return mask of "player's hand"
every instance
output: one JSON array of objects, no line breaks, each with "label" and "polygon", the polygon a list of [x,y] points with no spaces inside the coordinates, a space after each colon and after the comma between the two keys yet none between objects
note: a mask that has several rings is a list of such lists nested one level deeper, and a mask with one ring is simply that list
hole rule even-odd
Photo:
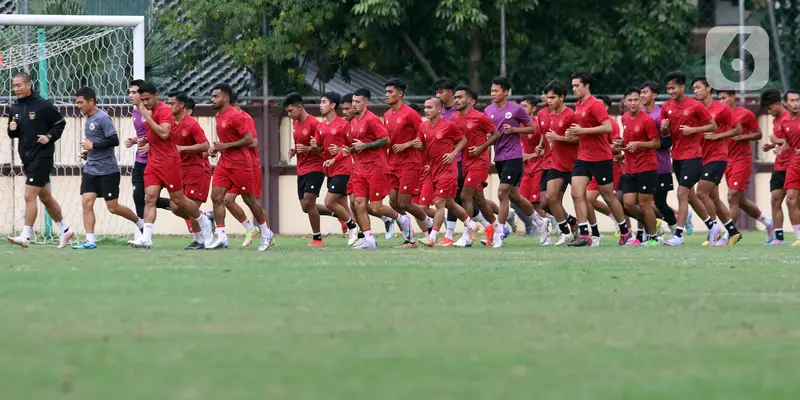
[{"label": "player's hand", "polygon": [[308,146],[301,144],[296,144],[295,147],[295,152],[299,154],[311,152],[312,146]]},{"label": "player's hand", "polygon": [[515,133],[517,129],[517,128],[512,127],[510,124],[504,124],[502,127],[505,133]]},{"label": "player's hand", "polygon": [[639,150],[641,142],[634,141],[632,142],[631,142],[625,147],[625,151],[630,152],[634,152],[638,150]]},{"label": "player's hand", "polygon": [[661,126],[660,128],[662,133],[667,133],[665,132],[669,131],[669,120],[667,119],[661,121]]},{"label": "player's hand", "polygon": [[624,162],[624,155],[622,154],[617,154],[619,155],[615,155],[613,159],[616,164],[622,165]]},{"label": "player's hand", "polygon": [[416,140],[412,141],[412,147],[418,150],[422,149],[423,145],[422,141],[419,139],[414,139]]},{"label": "player's hand", "polygon": [[535,158],[538,158],[543,156],[544,151],[541,147],[537,147],[534,151],[533,154]]},{"label": "player's hand", "polygon": [[9,130],[11,131],[15,131],[17,130],[17,126],[16,117],[13,117],[9,125]]},{"label": "player's hand", "polygon": [[328,159],[323,164],[323,166],[324,168],[328,168],[332,166],[337,161],[334,159]]},{"label": "player's hand", "polygon": [[400,153],[407,150],[410,146],[410,145],[406,143],[401,143],[403,144],[398,144],[392,145],[392,151],[395,153]]},{"label": "player's hand", "polygon": [[583,133],[583,129],[577,124],[574,123],[566,130],[565,135],[568,139],[572,139],[582,134]]},{"label": "player's hand", "polygon": [[762,150],[766,152],[771,150],[775,148],[776,146],[776,144],[771,142],[767,142],[762,145]]},{"label": "player's hand", "polygon": [[739,135],[732,138],[733,141],[741,141],[745,140],[745,139],[744,135]]},{"label": "player's hand", "polygon": [[522,157],[523,162],[524,161],[528,161],[536,157],[535,156],[533,153],[524,153]]},{"label": "player's hand", "polygon": [[704,139],[714,141],[719,139],[719,137],[713,132],[707,132],[705,133],[704,134]]},{"label": "player's hand", "polygon": [[92,150],[93,148],[93,143],[87,139],[85,139],[81,141],[81,148],[84,150]]},{"label": "player's hand", "polygon": [[351,149],[349,146],[346,146],[342,147],[341,151],[344,156],[347,156],[351,154]]},{"label": "player's hand", "polygon": [[133,137],[128,137],[130,138],[126,138],[124,143],[126,148],[130,148],[131,147],[135,144],[137,143],[137,138]]},{"label": "player's hand", "polygon": [[138,153],[143,154],[145,154],[149,152],[149,143],[144,143],[143,145],[139,146],[138,147]]},{"label": "player's hand", "polygon": [[430,171],[430,166],[429,164],[425,164],[424,168],[424,172],[427,173],[431,172]]},{"label": "player's hand", "polygon": [[86,160],[88,156],[88,151],[82,151],[79,156],[81,160]]},{"label": "player's hand", "polygon": [[680,132],[684,135],[690,135],[696,133],[693,127],[691,127],[687,125],[681,125],[679,128]]},{"label": "player's hand", "polygon": [[560,136],[556,132],[551,129],[545,134],[545,138],[551,143],[555,141],[557,141]]},{"label": "player's hand", "polygon": [[49,143],[50,139],[45,135],[37,135],[38,137],[37,142],[40,144],[45,145]]},{"label": "player's hand", "polygon": [[452,153],[447,153],[443,155],[443,162],[446,164],[451,164],[454,160],[456,156],[456,153],[454,152]]},{"label": "player's hand", "polygon": [[796,149],[795,148],[795,153],[796,155],[800,155],[800,148]]},{"label": "player's hand", "polygon": [[329,154],[334,156],[338,154],[341,150],[342,149],[333,144],[331,144],[328,148],[328,150]]},{"label": "player's hand", "polygon": [[310,147],[317,147],[317,143],[315,139],[312,137],[310,140]]},{"label": "player's hand", "polygon": [[211,147],[206,154],[211,158],[215,158],[218,156],[219,152],[218,150],[212,147]]},{"label": "player's hand", "polygon": [[218,151],[218,152],[224,150],[228,148],[228,144],[227,143],[216,141],[218,142],[213,142],[212,147]]},{"label": "player's hand", "polygon": [[290,150],[289,148],[288,156],[290,160],[297,154],[296,148],[291,148]]},{"label": "player's hand", "polygon": [[478,157],[482,152],[482,150],[480,148],[480,146],[471,146],[468,150],[468,155],[469,153],[470,157]]},{"label": "player's hand", "polygon": [[364,143],[359,140],[355,140],[353,143],[353,150],[355,151],[359,151],[363,149],[365,145]]},{"label": "player's hand", "polygon": [[137,106],[143,118],[147,120],[153,119],[152,118],[152,111],[148,109],[142,104],[141,103]]}]

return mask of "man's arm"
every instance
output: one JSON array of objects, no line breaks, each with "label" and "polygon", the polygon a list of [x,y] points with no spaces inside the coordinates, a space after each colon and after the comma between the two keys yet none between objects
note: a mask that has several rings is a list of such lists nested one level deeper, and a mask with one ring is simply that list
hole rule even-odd
[{"label": "man's arm", "polygon": [[717,140],[721,140],[734,137],[740,135],[742,131],[742,129],[741,124],[737,123],[733,128],[725,132],[715,135],[714,139]]},{"label": "man's arm", "polygon": [[605,119],[599,126],[590,128],[580,128],[579,134],[589,135],[594,134],[607,134],[612,133],[613,129],[610,119]]},{"label": "man's arm", "polygon": [[389,136],[385,136],[372,142],[364,143],[362,142],[353,146],[353,150],[358,151],[374,149],[382,147],[388,146],[390,142]]},{"label": "man's arm", "polygon": [[[13,108],[12,110],[12,114],[8,116],[7,127],[7,131],[10,138],[14,139],[19,137],[19,132],[16,121],[13,118]],[[13,125],[12,127],[12,123],[13,121]]]},{"label": "man's arm", "polygon": [[210,145],[208,141],[203,142],[194,144],[190,146],[179,146],[181,145],[176,146],[179,152],[190,153],[202,153],[206,152],[210,149]]},{"label": "man's arm", "polygon": [[48,102],[43,112],[45,120],[50,126],[50,130],[44,134],[50,142],[54,142],[60,139],[66,126],[66,122],[55,106]]},{"label": "man's arm", "polygon": [[248,130],[240,139],[234,142],[220,142],[220,144],[216,146],[218,150],[229,149],[244,147],[249,146],[253,141],[252,133]]},{"label": "man's arm", "polygon": [[530,119],[526,121],[522,121],[520,127],[504,127],[504,131],[509,133],[524,134],[535,134],[537,128],[535,124],[534,125]]}]

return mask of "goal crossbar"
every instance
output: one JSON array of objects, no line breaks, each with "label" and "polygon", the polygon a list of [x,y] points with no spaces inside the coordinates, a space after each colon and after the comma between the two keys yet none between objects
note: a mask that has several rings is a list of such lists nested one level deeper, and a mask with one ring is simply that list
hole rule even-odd
[{"label": "goal crossbar", "polygon": [[134,79],[145,79],[145,20],[144,16],[118,16],[96,15],[86,16],[58,15],[24,14],[0,14],[0,26],[9,25],[58,26],[91,26],[114,27],[133,27],[132,51],[134,55],[132,69]]}]

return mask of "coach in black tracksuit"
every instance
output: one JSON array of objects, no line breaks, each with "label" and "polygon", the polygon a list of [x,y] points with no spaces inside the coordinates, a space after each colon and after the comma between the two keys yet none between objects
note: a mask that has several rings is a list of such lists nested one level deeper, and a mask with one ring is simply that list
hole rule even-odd
[{"label": "coach in black tracksuit", "polygon": [[63,237],[70,230],[62,218],[60,206],[52,196],[49,188],[50,176],[54,163],[55,142],[60,138],[64,130],[66,123],[63,117],[52,103],[32,92],[32,83],[28,74],[20,73],[13,78],[12,88],[18,99],[11,107],[8,119],[8,132],[10,137],[18,139],[18,150],[26,179],[25,196],[26,207],[24,232],[20,237],[8,239],[13,243],[26,246],[38,213],[36,199],[40,199],[53,219],[59,226],[59,231]]}]

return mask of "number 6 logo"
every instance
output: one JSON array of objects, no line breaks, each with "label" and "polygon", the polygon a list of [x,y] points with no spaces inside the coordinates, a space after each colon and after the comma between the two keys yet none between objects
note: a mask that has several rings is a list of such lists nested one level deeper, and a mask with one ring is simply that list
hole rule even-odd
[{"label": "number 6 logo", "polygon": [[[706,77],[711,87],[718,90],[746,90],[750,91],[759,90],[765,87],[769,80],[769,61],[770,51],[768,34],[763,28],[756,26],[720,26],[710,29],[706,37],[706,62],[705,66]],[[723,70],[723,58],[730,48],[738,50],[740,46],[738,42],[740,33],[744,35],[743,50],[753,57],[752,70],[749,76],[745,75],[744,81],[738,78],[733,80],[729,79]],[[737,75],[746,65],[746,61],[739,58],[738,51],[729,66]]]}]

